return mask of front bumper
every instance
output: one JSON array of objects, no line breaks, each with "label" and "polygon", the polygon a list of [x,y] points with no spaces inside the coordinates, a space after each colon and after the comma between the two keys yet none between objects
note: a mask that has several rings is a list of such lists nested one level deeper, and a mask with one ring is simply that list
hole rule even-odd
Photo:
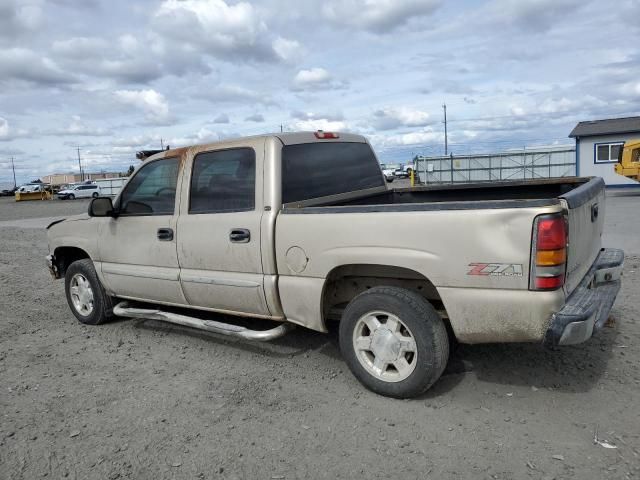
[{"label": "front bumper", "polygon": [[581,343],[589,339],[592,335],[603,327],[607,319],[621,285],[621,278],[624,260],[624,251],[616,249],[602,249],[596,260],[581,282],[572,292],[563,308],[552,316],[551,322],[545,336],[544,343],[548,346],[569,345]]},{"label": "front bumper", "polygon": [[50,254],[46,256],[46,263],[51,275],[54,279],[58,279],[61,278],[59,272],[57,265],[57,263],[54,256]]}]

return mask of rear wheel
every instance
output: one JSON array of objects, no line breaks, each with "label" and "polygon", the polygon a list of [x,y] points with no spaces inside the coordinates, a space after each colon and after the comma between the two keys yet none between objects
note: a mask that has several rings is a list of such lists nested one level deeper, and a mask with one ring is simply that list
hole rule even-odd
[{"label": "rear wheel", "polygon": [[345,310],[340,325],[340,343],[341,351],[349,367],[358,380],[372,391],[384,395],[399,398],[415,397],[426,391],[441,375],[448,361],[449,347],[447,332],[443,321],[428,301],[416,293],[405,289],[394,287],[374,287],[359,295],[351,301]]},{"label": "rear wheel", "polygon": [[103,323],[113,315],[112,311],[113,307],[112,298],[107,295],[98,278],[92,261],[89,259],[82,259],[74,262],[68,267],[65,276],[65,287],[66,295],[69,306],[76,317],[81,323],[92,325],[97,325]]}]

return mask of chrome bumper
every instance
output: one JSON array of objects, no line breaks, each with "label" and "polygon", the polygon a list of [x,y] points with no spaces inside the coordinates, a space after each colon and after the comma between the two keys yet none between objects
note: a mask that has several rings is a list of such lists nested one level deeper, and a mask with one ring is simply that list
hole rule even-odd
[{"label": "chrome bumper", "polygon": [[569,296],[565,305],[561,310],[552,316],[551,322],[545,336],[544,342],[547,346],[570,345],[584,342],[604,326],[621,286],[621,278],[624,260],[624,251],[616,249],[602,249],[596,260],[581,282]]}]

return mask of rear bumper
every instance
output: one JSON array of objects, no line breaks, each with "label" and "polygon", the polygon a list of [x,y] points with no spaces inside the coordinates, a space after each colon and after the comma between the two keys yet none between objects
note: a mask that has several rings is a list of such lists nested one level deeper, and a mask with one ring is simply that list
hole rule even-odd
[{"label": "rear bumper", "polygon": [[563,308],[552,316],[551,322],[544,339],[544,343],[548,346],[569,345],[581,343],[589,339],[593,334],[604,326],[621,285],[621,278],[624,260],[624,251],[616,249],[602,249],[596,260],[581,282],[574,290],[568,298]]}]

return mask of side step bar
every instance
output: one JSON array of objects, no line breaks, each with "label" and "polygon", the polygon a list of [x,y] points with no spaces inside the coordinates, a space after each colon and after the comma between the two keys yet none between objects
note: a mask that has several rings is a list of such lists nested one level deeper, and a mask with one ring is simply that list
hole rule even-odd
[{"label": "side step bar", "polygon": [[121,302],[113,308],[114,315],[133,318],[137,318],[155,320],[177,324],[229,336],[236,337],[248,340],[261,341],[269,341],[281,337],[293,329],[293,325],[289,323],[284,323],[274,328],[267,330],[251,330],[245,327],[209,320],[204,320],[197,318],[163,311],[155,309],[147,309],[130,307],[127,302]]}]

